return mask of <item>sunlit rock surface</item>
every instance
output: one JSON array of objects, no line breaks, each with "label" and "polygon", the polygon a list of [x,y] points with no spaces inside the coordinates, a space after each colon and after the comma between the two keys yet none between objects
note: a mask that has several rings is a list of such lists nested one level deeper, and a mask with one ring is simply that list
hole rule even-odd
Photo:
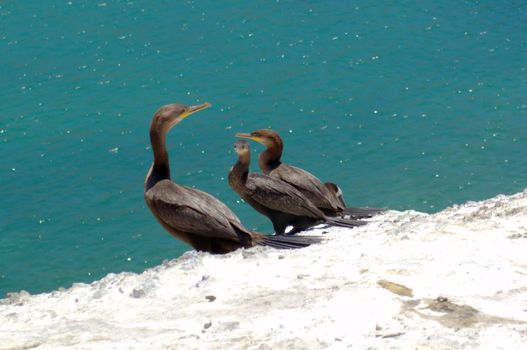
[{"label": "sunlit rock surface", "polygon": [[500,196],[481,202],[471,202],[431,215],[414,212],[389,212],[372,219],[369,225],[352,230],[339,228],[318,228],[307,234],[324,236],[323,243],[302,250],[282,251],[265,248],[242,250],[222,256],[192,252],[141,274],[124,273],[111,275],[89,285],[77,284],[68,289],[34,296],[21,291],[0,301],[0,349],[330,349],[354,348],[361,349],[527,349],[527,191],[511,196]]}]

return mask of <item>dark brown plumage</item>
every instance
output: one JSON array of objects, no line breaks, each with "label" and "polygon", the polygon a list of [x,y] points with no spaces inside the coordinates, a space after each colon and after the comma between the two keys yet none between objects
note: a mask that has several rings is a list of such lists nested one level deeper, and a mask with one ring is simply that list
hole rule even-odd
[{"label": "dark brown plumage", "polygon": [[237,216],[223,203],[214,197],[202,191],[177,184],[171,181],[168,155],[165,142],[168,131],[179,122],[191,114],[207,108],[211,104],[205,103],[197,106],[188,106],[173,104],[163,106],[154,114],[150,129],[150,136],[154,157],[154,161],[145,179],[144,197],[148,206],[161,225],[176,238],[189,244],[196,250],[214,253],[226,253],[242,247],[248,248],[257,245],[266,245],[278,248],[297,248],[307,246],[315,241],[305,237],[276,237],[264,235],[250,231],[243,226]]},{"label": "dark brown plumage", "polygon": [[230,186],[239,194],[241,198],[259,212],[271,219],[276,234],[284,234],[287,226],[293,226],[290,235],[320,223],[324,223],[335,226],[352,227],[363,225],[363,221],[332,218],[328,217],[314,205],[299,191],[294,187],[283,181],[264,174],[249,173],[250,157],[249,145],[246,141],[238,140],[233,147],[238,155],[238,160],[229,173],[228,177]]},{"label": "dark brown plumage", "polygon": [[339,197],[332,188],[325,185],[316,177],[312,174],[302,169],[281,162],[281,158],[283,149],[283,141],[277,132],[269,129],[260,129],[249,134],[243,133],[237,133],[236,136],[238,137],[251,139],[264,145],[268,148],[259,155],[259,167],[263,173],[272,177],[282,180],[295,187],[319,209],[329,216],[337,216],[350,215],[351,217],[358,218],[370,217],[379,212],[383,211],[382,209],[366,208],[347,208],[343,202],[342,196]]}]

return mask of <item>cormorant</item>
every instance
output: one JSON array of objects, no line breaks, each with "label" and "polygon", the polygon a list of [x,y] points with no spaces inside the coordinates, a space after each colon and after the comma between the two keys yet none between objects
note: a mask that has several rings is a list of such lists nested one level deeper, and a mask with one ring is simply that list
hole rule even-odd
[{"label": "cormorant", "polygon": [[259,212],[271,219],[276,234],[284,234],[287,226],[294,226],[288,234],[293,234],[320,223],[325,223],[334,226],[353,227],[367,224],[363,221],[351,220],[340,218],[328,217],[300,192],[296,188],[281,180],[264,174],[249,173],[250,157],[249,143],[239,139],[233,146],[238,156],[238,160],[229,173],[228,177],[231,188],[239,194],[241,198]]},{"label": "cormorant", "polygon": [[303,247],[315,242],[311,237],[284,237],[268,236],[253,232],[244,227],[236,215],[223,203],[211,195],[193,188],[179,185],[171,181],[168,154],[166,148],[166,136],[169,130],[183,119],[194,113],[209,107],[210,103],[204,103],[196,106],[188,106],[177,104],[171,104],[161,107],[153,116],[150,128],[150,138],[154,155],[154,161],[148,172],[145,180],[144,195],[147,205],[161,225],[176,238],[189,244],[196,250],[219,254],[229,252],[242,247],[248,248],[257,245],[263,245],[286,249]]},{"label": "cormorant", "polygon": [[260,168],[263,173],[286,182],[295,187],[319,209],[329,216],[341,216],[348,215],[354,218],[365,218],[370,217],[385,210],[372,208],[347,208],[343,203],[342,198],[339,200],[337,193],[326,186],[316,177],[312,174],[302,169],[281,162],[281,157],[283,149],[283,141],[277,132],[269,129],[262,129],[249,133],[237,133],[236,136],[253,140],[264,145],[268,148],[260,154],[258,163]]}]

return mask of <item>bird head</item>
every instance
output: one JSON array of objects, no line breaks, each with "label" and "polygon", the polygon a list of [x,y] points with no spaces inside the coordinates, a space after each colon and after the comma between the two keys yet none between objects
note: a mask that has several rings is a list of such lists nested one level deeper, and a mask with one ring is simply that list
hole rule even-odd
[{"label": "bird head", "polygon": [[236,153],[240,156],[249,154],[250,150],[248,142],[247,142],[243,140],[239,140],[234,143],[234,149]]},{"label": "bird head", "polygon": [[260,129],[249,133],[236,133],[235,136],[242,138],[250,139],[257,142],[262,144],[268,148],[272,148],[275,147],[281,150],[283,147],[283,143],[281,138],[278,133],[272,130],[268,129]]},{"label": "bird head", "polygon": [[159,132],[168,132],[171,128],[190,115],[197,112],[207,108],[212,105],[206,101],[205,103],[193,106],[188,106],[180,104],[170,104],[163,106],[157,110],[153,117],[152,122],[151,129],[154,129]]}]

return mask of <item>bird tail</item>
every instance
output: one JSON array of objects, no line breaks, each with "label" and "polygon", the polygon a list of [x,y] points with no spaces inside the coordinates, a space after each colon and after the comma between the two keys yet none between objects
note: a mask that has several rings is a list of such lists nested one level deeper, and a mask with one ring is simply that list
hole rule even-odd
[{"label": "bird tail", "polygon": [[354,228],[354,227],[366,225],[367,223],[366,221],[356,220],[344,218],[330,217],[326,217],[326,224],[328,224],[332,226],[337,226],[341,227]]},{"label": "bird tail", "polygon": [[349,216],[353,219],[370,218],[376,215],[385,211],[387,211],[385,209],[375,208],[367,208],[363,207],[361,208],[345,208],[342,213],[345,216]]},{"label": "bird tail", "polygon": [[256,245],[266,246],[278,249],[294,249],[303,248],[320,242],[321,238],[317,237],[307,236],[269,236],[258,233]]}]

